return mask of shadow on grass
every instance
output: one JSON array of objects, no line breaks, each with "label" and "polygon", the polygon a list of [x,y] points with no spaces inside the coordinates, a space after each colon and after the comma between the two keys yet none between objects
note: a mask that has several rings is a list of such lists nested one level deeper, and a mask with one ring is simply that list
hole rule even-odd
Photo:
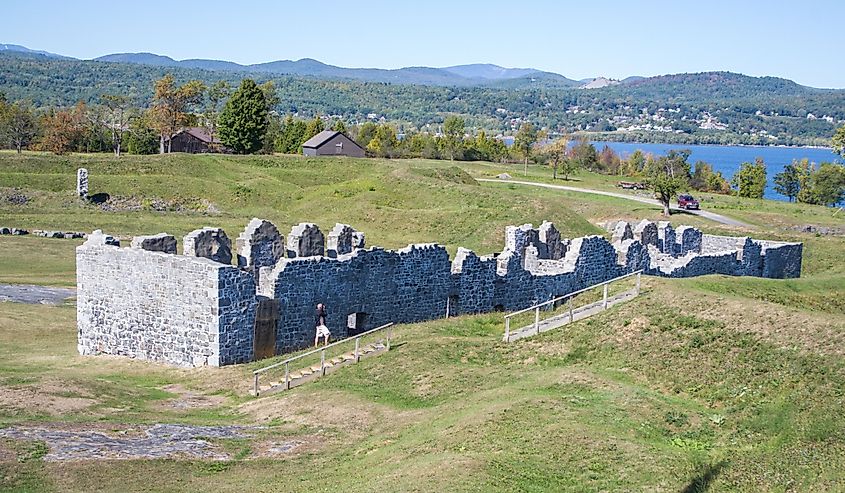
[{"label": "shadow on grass", "polygon": [[698,475],[692,478],[688,484],[684,488],[679,491],[682,493],[703,493],[709,490],[711,484],[717,477],[722,469],[727,465],[725,461],[721,461],[715,464],[709,464],[703,467]]}]

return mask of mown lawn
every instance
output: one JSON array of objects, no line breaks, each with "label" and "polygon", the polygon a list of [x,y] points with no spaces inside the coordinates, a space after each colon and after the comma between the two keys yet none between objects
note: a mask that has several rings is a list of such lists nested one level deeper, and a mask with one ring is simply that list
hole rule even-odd
[{"label": "mown lawn", "polygon": [[[230,461],[164,460],[44,462],[44,443],[0,439],[0,490],[9,491],[607,491],[840,491],[845,483],[845,359],[845,276],[844,239],[784,231],[792,211],[787,204],[764,212],[784,219],[757,225],[756,236],[805,241],[803,278],[789,281],[713,276],[683,280],[644,278],[644,295],[588,320],[509,345],[501,342],[503,325],[499,314],[454,318],[398,327],[392,351],[288,392],[255,399],[248,396],[254,364],[218,369],[179,369],[116,357],[80,357],[76,352],[75,307],[0,303],[0,425],[116,429],[125,425],[162,423],[267,425],[254,439],[219,443],[234,457]],[[488,165],[408,161],[303,160],[292,157],[157,156],[116,161],[108,157],[26,155],[22,158],[0,154],[0,188],[33,197],[26,205],[0,204],[0,225],[50,229],[101,229],[124,236],[164,230],[179,235],[202,225],[222,225],[233,238],[252,215],[269,218],[283,229],[305,219],[329,228],[335,221],[348,222],[368,234],[368,243],[396,248],[410,242],[439,241],[452,249],[465,245],[485,253],[500,249],[503,225],[553,219],[568,236],[600,232],[590,221],[660,214],[649,209],[632,211],[627,201],[473,183],[469,177]],[[73,285],[73,241],[0,236],[0,281]],[[83,161],[92,173],[91,190],[148,202],[141,211],[105,212],[78,203],[73,196],[74,171]],[[308,445],[277,459],[261,453],[268,440],[297,439]],[[181,395],[175,384],[210,400],[212,406],[180,408],[169,405]],[[168,202],[174,211],[150,211],[153,199]],[[695,222],[711,232],[739,232]]]}]

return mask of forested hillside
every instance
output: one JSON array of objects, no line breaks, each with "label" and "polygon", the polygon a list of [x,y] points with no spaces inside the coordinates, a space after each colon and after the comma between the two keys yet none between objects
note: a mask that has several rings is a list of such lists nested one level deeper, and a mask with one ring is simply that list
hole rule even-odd
[{"label": "forested hillside", "polygon": [[464,116],[469,128],[510,135],[525,119],[553,133],[587,132],[598,138],[645,141],[798,145],[803,144],[827,145],[837,125],[845,119],[845,91],[811,89],[780,78],[757,78],[722,72],[652,77],[597,89],[568,88],[554,77],[528,75],[481,86],[453,87],[380,83],[341,79],[208,70],[49,58],[24,54],[0,53],[0,90],[8,100],[28,100],[38,107],[69,106],[79,101],[96,102],[103,93],[130,95],[141,106],[150,103],[153,81],[171,72],[178,83],[197,79],[209,84],[222,79],[236,85],[245,76],[261,81],[274,80],[280,101],[276,109],[280,114],[337,115],[350,122],[385,118],[401,131],[413,129],[436,132],[448,113]]}]

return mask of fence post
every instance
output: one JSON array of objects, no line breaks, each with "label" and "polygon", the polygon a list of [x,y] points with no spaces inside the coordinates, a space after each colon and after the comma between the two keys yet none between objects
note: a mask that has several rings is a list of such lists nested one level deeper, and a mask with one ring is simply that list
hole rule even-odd
[{"label": "fence post", "polygon": [[356,337],[355,339],[355,343],[354,358],[356,363],[359,362],[359,345],[360,337]]},{"label": "fence post", "polygon": [[288,390],[290,389],[290,381],[289,374],[290,376],[289,369],[289,363],[285,362],[285,389]]},{"label": "fence post", "polygon": [[505,342],[510,342],[510,317],[505,316]]},{"label": "fence post", "polygon": [[387,329],[387,342],[386,347],[387,351],[390,351],[391,344],[390,339],[391,341],[392,330],[392,326],[388,326]]},{"label": "fence post", "polygon": [[446,317],[444,318],[448,319],[450,315],[450,298],[452,297],[447,296],[446,311]]},{"label": "fence post", "polygon": [[574,322],[573,313],[573,298],[571,295],[568,299],[569,311],[569,315],[570,323]]},{"label": "fence post", "polygon": [[321,375],[323,376],[326,374],[325,369],[325,350],[324,348],[321,352]]},{"label": "fence post", "polygon": [[635,290],[636,295],[639,295],[640,291],[641,283],[641,273],[639,272],[637,273],[636,282],[636,292]]},{"label": "fence post", "polygon": [[539,310],[540,312],[539,306],[535,308],[535,320],[534,324],[535,326],[535,330],[539,335]]},{"label": "fence post", "polygon": [[608,283],[603,284],[603,309],[607,309],[608,305]]},{"label": "fence post", "polygon": [[259,374],[255,372],[254,377],[254,396],[258,397],[259,393]]}]

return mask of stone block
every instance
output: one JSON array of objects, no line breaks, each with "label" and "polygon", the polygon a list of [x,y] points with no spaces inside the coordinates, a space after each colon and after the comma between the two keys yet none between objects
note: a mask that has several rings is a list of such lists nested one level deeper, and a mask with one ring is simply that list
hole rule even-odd
[{"label": "stone block", "polygon": [[164,233],[160,233],[160,234],[148,236],[138,236],[134,237],[131,243],[130,247],[148,251],[168,253],[169,254],[177,254],[177,243],[174,236]]},{"label": "stone block", "polygon": [[224,230],[217,228],[206,227],[201,229],[195,230],[186,235],[183,240],[183,250],[185,255],[206,258],[228,265],[232,264],[231,242]]},{"label": "stone block", "polygon": [[318,226],[312,223],[300,223],[292,228],[287,239],[287,255],[289,258],[300,257],[323,256],[325,253],[325,238]]},{"label": "stone block", "polygon": [[76,190],[79,197],[86,198],[89,193],[89,174],[87,168],[79,168],[77,171],[77,186]]}]

